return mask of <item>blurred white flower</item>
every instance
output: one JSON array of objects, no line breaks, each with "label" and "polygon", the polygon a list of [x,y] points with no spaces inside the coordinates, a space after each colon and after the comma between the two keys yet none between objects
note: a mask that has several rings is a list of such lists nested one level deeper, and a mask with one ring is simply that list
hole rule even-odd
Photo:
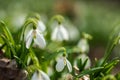
[{"label": "blurred white flower", "polygon": [[34,29],[30,30],[25,38],[26,44],[26,48],[29,48],[32,42],[33,39],[34,41],[34,45],[36,45],[40,48],[44,48],[46,45],[46,44],[45,40],[43,36],[38,29]]},{"label": "blurred white flower", "polygon": [[39,70],[35,72],[32,77],[31,80],[50,80],[49,76],[47,74],[40,70]]},{"label": "blurred white flower", "polygon": [[84,38],[80,40],[77,46],[79,47],[81,52],[84,53],[88,53],[89,51],[89,45],[87,39],[84,39]]},{"label": "blurred white flower", "polygon": [[69,39],[72,41],[79,40],[80,35],[78,34],[80,34],[78,29],[74,26],[68,26],[67,31],[68,29],[69,35]]},{"label": "blurred white flower", "polygon": [[55,41],[59,41],[68,40],[69,39],[69,35],[68,32],[63,25],[59,24],[57,27],[55,27],[54,31],[53,29],[52,38],[51,39]]},{"label": "blurred white flower", "polygon": [[13,28],[14,27],[10,28],[15,32],[19,30],[21,28],[25,21],[26,15],[25,13],[15,13],[17,12],[13,13],[13,16],[11,16],[11,25],[15,27]]},{"label": "blurred white flower", "polygon": [[75,41],[79,40],[80,36],[80,34],[79,30],[75,25],[71,24],[71,22],[70,21],[66,21],[64,24],[69,34],[69,41]]},{"label": "blurred white flower", "polygon": [[80,59],[82,60],[82,65],[84,63],[86,59],[88,59],[87,64],[86,62],[85,69],[86,69],[90,68],[91,64],[91,61],[89,57],[85,54],[81,54],[75,59],[74,64],[76,67],[77,65],[77,60],[81,60]]},{"label": "blurred white flower", "polygon": [[37,24],[37,27],[40,32],[44,32],[46,30],[46,26],[44,24],[40,19]]},{"label": "blurred white flower", "polygon": [[56,69],[58,72],[61,72],[64,68],[67,64],[67,67],[70,73],[71,71],[72,73],[72,66],[70,62],[65,58],[67,57],[62,57],[57,60]]}]

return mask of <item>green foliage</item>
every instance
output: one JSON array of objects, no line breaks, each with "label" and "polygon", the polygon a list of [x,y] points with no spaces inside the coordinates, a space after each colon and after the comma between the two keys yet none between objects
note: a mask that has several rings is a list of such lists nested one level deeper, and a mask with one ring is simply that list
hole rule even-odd
[{"label": "green foliage", "polygon": [[[74,63],[74,59],[78,56],[75,55],[80,55],[79,49],[80,48],[76,46],[76,44],[69,42],[63,40],[62,42],[53,41],[50,39],[51,35],[50,34],[46,34],[45,36],[48,42],[46,48],[42,49],[38,48],[38,46],[33,47],[32,45],[34,45],[33,40],[35,39],[32,39],[31,43],[29,48],[26,47],[25,36],[25,32],[29,24],[31,24],[33,30],[36,31],[37,31],[38,18],[38,14],[36,17],[36,15],[33,17],[31,17],[26,20],[23,26],[19,31],[19,38],[16,40],[14,40],[14,37],[11,33],[7,27],[4,22],[1,21],[0,24],[0,42],[2,43],[2,47],[1,45],[0,50],[5,50],[5,52],[4,56],[11,59],[15,59],[17,63],[19,69],[26,69],[28,72],[28,78],[30,79],[34,72],[39,69],[45,71],[43,72],[48,72],[48,67],[50,67],[53,73],[49,76],[53,79],[57,80],[59,78],[57,77],[62,77],[63,73],[68,73],[66,69],[64,69],[64,68],[67,64],[68,69],[71,67],[68,67],[72,64],[74,67],[73,61]],[[88,59],[87,57],[84,61],[81,59],[79,59],[78,58],[76,67],[78,68],[78,72],[76,76],[75,71],[75,70],[70,73],[75,80],[82,78],[86,75],[89,75],[89,78],[92,80],[108,80],[108,79],[112,80],[116,80],[120,78],[120,74],[119,73],[115,76],[111,74],[112,69],[119,63],[119,58],[115,58],[115,59],[109,61],[109,58],[114,48],[118,43],[120,39],[120,35],[119,33],[120,27],[118,26],[113,32],[111,36],[104,56],[99,60],[92,66],[87,69],[85,69],[86,64],[87,66]],[[56,59],[60,57],[60,58],[63,57],[63,71],[59,73],[55,70]],[[52,18],[52,19],[56,17],[59,26],[59,21],[61,25],[62,23],[63,17],[59,15]],[[83,37],[86,39],[92,39],[92,36],[86,33],[83,33]],[[33,34],[29,36],[35,36],[32,38],[36,38],[38,36],[34,35],[38,32],[33,32]],[[77,47],[78,50],[74,49]],[[42,32],[39,33],[42,34]],[[48,26],[50,26],[49,24]],[[84,45],[83,47],[85,47]],[[67,59],[68,57],[68,61]],[[58,60],[57,62],[59,62]],[[68,63],[69,61],[69,65]],[[16,42],[17,41],[19,42]]]}]

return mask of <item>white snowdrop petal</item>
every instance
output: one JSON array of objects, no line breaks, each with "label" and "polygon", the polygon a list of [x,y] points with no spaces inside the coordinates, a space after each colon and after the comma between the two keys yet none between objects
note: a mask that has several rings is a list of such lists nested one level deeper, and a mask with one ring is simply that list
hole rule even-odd
[{"label": "white snowdrop petal", "polygon": [[42,21],[38,21],[38,23],[37,27],[40,32],[43,32],[47,29],[46,28],[43,22]]},{"label": "white snowdrop petal", "polygon": [[60,27],[59,27],[56,38],[57,41],[63,41],[64,39],[63,34],[60,30]]},{"label": "white snowdrop petal", "polygon": [[53,30],[52,34],[52,38],[50,39],[55,40],[57,39],[58,27],[57,27]]},{"label": "white snowdrop petal", "polygon": [[68,32],[64,27],[63,25],[60,25],[60,31],[62,35],[64,40],[68,40],[69,38]]},{"label": "white snowdrop petal", "polygon": [[26,42],[31,35],[32,37],[33,30],[31,30],[26,34],[25,33],[25,38],[24,38]]},{"label": "white snowdrop petal", "polygon": [[70,62],[66,59],[66,62],[69,72],[72,72],[72,66]]},{"label": "white snowdrop petal", "polygon": [[41,76],[42,80],[50,80],[49,76],[45,73],[42,71],[40,71]]},{"label": "white snowdrop petal", "polygon": [[69,38],[68,33],[66,29],[61,25],[58,25],[53,31],[52,36],[52,40],[61,41],[70,39]]},{"label": "white snowdrop petal", "polygon": [[38,74],[34,73],[31,79],[32,80],[37,80],[37,75]]},{"label": "white snowdrop petal", "polygon": [[67,25],[66,23],[66,29],[68,33],[69,40],[74,41],[78,40],[80,36],[80,33],[76,26],[73,25],[68,23]]},{"label": "white snowdrop petal", "polygon": [[32,42],[32,40],[33,36],[31,32],[30,32],[27,37],[26,40],[26,48],[29,48]]},{"label": "white snowdrop petal", "polygon": [[43,80],[41,77],[40,73],[36,71],[33,75],[31,79],[32,80]]},{"label": "white snowdrop petal", "polygon": [[56,68],[56,69],[59,73],[60,72],[64,69],[65,65],[64,60],[65,59],[61,58],[57,61]]},{"label": "white snowdrop petal", "polygon": [[37,44],[40,48],[45,48],[46,44],[45,40],[42,34],[40,34],[37,30],[36,37],[34,40],[36,45]]},{"label": "white snowdrop petal", "polygon": [[29,48],[32,42],[32,36],[30,36],[26,43],[26,48]]}]

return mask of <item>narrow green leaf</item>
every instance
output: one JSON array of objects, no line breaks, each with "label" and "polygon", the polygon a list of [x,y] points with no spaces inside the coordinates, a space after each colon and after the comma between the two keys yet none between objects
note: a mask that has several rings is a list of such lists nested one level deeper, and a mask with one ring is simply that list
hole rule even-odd
[{"label": "narrow green leaf", "polygon": [[79,78],[87,74],[90,74],[88,75],[93,74],[99,70],[101,70],[105,67],[95,67],[97,68],[92,68],[88,70],[85,70],[80,73],[80,75],[76,76]]},{"label": "narrow green leaf", "polygon": [[14,47],[13,46],[9,40],[3,35],[2,34],[0,35],[1,37],[7,45],[11,50],[13,55],[16,56],[17,54],[15,51]]},{"label": "narrow green leaf", "polygon": [[116,59],[110,62],[105,65],[103,71],[102,72],[103,74],[107,74],[111,72],[110,71],[114,68],[115,64],[116,66],[119,61],[120,60]]},{"label": "narrow green leaf", "polygon": [[0,23],[2,31],[5,33],[2,33],[6,35],[4,36],[6,36],[9,41],[10,39],[10,41],[14,46],[14,41],[12,35],[7,27],[4,22],[1,21]]},{"label": "narrow green leaf", "polygon": [[84,69],[88,60],[88,58],[87,58],[82,65],[82,69]]}]

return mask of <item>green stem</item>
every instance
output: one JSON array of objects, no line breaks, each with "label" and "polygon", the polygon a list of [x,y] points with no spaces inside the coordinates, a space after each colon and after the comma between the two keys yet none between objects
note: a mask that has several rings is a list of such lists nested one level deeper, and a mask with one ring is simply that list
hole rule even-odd
[{"label": "green stem", "polygon": [[59,48],[57,52],[63,52],[63,56],[66,56],[67,55],[66,50],[64,47],[61,47],[60,50]]},{"label": "green stem", "polygon": [[58,24],[60,24],[64,21],[64,17],[60,15],[56,15],[52,17],[51,21],[56,20],[58,21]]}]

